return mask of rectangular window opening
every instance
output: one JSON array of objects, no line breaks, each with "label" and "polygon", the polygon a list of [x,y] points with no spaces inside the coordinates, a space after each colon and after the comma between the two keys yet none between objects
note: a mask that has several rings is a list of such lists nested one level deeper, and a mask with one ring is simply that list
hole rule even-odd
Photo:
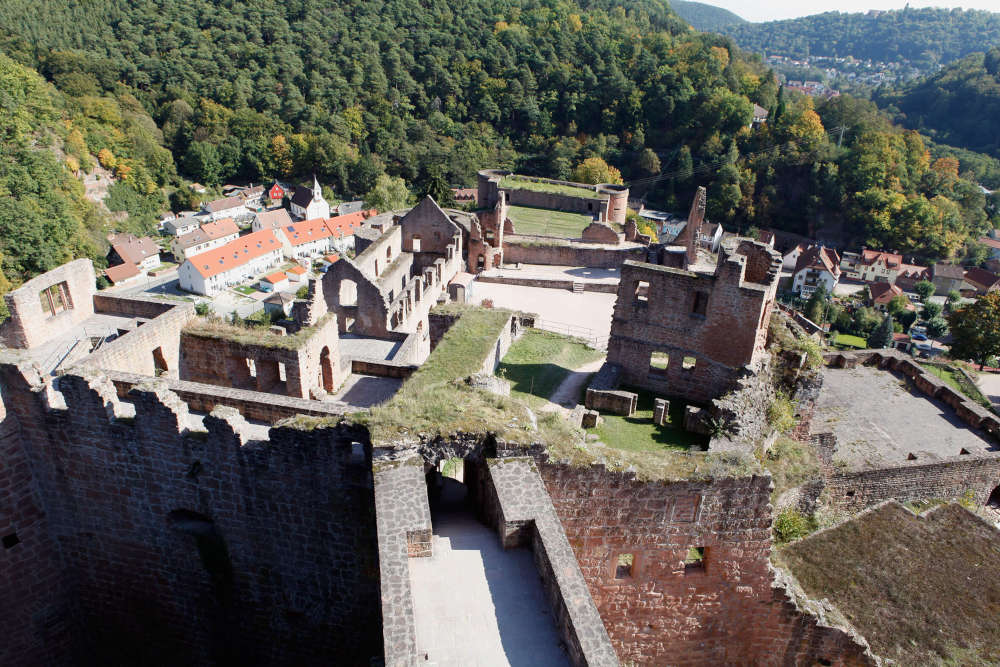
[{"label": "rectangular window opening", "polygon": [[684,356],[682,364],[682,368],[685,370],[692,370],[696,367],[697,363],[697,358],[690,356]]},{"label": "rectangular window opening", "polygon": [[703,292],[694,292],[694,299],[691,313],[704,316],[707,312],[708,295]]},{"label": "rectangular window opening", "polygon": [[21,542],[16,532],[13,532],[9,534],[2,537],[2,544],[5,549],[9,549],[15,546]]},{"label": "rectangular window opening", "polygon": [[286,381],[286,377],[285,364],[281,362],[278,362],[278,373],[279,379],[282,383]]},{"label": "rectangular window opening", "polygon": [[634,560],[634,555],[630,553],[618,554],[616,564],[615,579],[627,579],[632,578],[633,574]]},{"label": "rectangular window opening", "polygon": [[249,370],[250,377],[255,378],[257,377],[257,373],[255,361],[251,359],[247,359],[247,362]]},{"label": "rectangular window opening", "polygon": [[648,304],[649,284],[647,281],[637,281],[634,292],[635,300],[642,305]]},{"label": "rectangular window opening", "polygon": [[655,351],[650,354],[649,367],[649,373],[656,375],[666,375],[669,364],[669,355],[664,352],[657,352]]},{"label": "rectangular window opening", "polygon": [[696,572],[704,571],[705,567],[706,547],[691,547],[688,550],[684,563],[685,574]]}]

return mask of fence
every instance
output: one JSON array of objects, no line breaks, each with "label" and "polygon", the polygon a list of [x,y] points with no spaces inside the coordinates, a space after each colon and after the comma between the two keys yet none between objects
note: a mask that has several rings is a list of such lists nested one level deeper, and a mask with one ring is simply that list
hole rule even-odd
[{"label": "fence", "polygon": [[567,323],[557,322],[540,318],[534,319],[534,328],[540,329],[580,339],[591,348],[606,351],[608,345],[609,335],[597,336],[593,330],[589,328]]}]

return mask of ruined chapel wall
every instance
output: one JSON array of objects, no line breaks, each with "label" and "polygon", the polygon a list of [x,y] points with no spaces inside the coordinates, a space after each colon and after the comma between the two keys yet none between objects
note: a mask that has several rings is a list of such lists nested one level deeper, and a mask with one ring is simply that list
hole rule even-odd
[{"label": "ruined chapel wall", "polygon": [[[156,386],[132,391],[135,419],[115,419],[111,415],[122,410],[107,377],[66,375],[58,381],[67,408],[49,408],[40,394],[26,390],[20,369],[5,364],[0,371],[8,407],[15,413],[53,541],[61,555],[80,652],[65,662],[208,664],[215,662],[282,664],[328,664],[331,656],[360,665],[379,653],[377,576],[370,468],[351,443],[358,435],[344,428],[323,428],[306,432],[272,428],[269,441],[250,445],[239,433],[245,424],[236,412],[222,407],[205,419],[208,435],[182,435],[188,409],[175,395]],[[0,609],[0,623],[9,628],[33,624],[14,606]],[[35,663],[34,654],[17,664]]]},{"label": "ruined chapel wall", "polygon": [[[3,296],[11,316],[0,327],[0,335],[4,344],[13,348],[33,348],[70,331],[94,314],[93,297],[96,291],[95,273],[90,259],[77,259],[31,279],[16,289],[10,291]],[[53,315],[45,311],[40,294],[43,290],[60,285],[62,294],[68,301],[67,308]]]},{"label": "ruined chapel wall", "polygon": [[[165,363],[167,374],[176,378],[180,364],[181,348],[181,329],[196,316],[193,303],[174,305],[168,310],[119,337],[102,345],[98,350],[83,361],[82,366],[156,376],[158,363]],[[137,304],[136,309],[143,312],[153,312],[156,306],[148,305],[148,310],[141,304]],[[159,356],[154,356],[155,350]]]}]

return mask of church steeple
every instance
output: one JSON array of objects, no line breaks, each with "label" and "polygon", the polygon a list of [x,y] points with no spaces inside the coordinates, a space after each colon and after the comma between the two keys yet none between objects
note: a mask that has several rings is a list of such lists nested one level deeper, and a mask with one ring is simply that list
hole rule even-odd
[{"label": "church steeple", "polygon": [[314,173],[314,182],[312,190],[313,196],[313,201],[318,201],[323,199],[322,194],[322,190],[317,178]]}]

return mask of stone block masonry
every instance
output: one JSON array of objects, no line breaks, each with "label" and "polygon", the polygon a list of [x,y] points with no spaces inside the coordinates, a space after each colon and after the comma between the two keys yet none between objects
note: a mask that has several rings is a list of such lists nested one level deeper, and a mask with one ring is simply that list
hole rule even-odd
[{"label": "stone block masonry", "polygon": [[15,348],[31,348],[68,333],[94,313],[93,296],[96,291],[96,280],[92,262],[88,259],[78,259],[35,277],[3,296],[11,316],[0,328],[0,336],[7,346]]},{"label": "stone block masonry", "polygon": [[193,304],[167,304],[153,300],[129,299],[105,299],[95,300],[98,305],[113,307],[126,314],[141,313],[138,317],[153,316],[148,321],[102,346],[81,362],[83,366],[153,376],[162,374],[177,378],[181,352],[181,329],[196,316]]},{"label": "stone block masonry", "polygon": [[[187,405],[157,382],[131,390],[134,417],[128,417],[109,379],[97,371],[60,376],[58,385],[64,407],[42,388],[42,380],[28,364],[1,363],[0,378],[5,404],[16,425],[16,442],[4,441],[21,452],[18,475],[4,474],[0,489],[16,488],[19,496],[37,498],[36,511],[27,503],[18,504],[10,521],[19,527],[20,544],[0,552],[4,573],[10,558],[39,553],[39,562],[19,571],[31,582],[30,602],[3,605],[0,623],[17,637],[17,655],[4,645],[4,664],[71,663],[130,664],[328,664],[332,655],[344,664],[364,664],[380,654],[377,559],[372,478],[365,433],[344,426],[305,431],[273,427],[266,441],[248,441],[245,422],[234,409],[218,408],[204,420],[208,433],[188,432]],[[56,574],[38,549],[50,554],[61,566]],[[43,657],[63,646],[68,648],[53,661]],[[63,625],[70,641],[56,641]],[[43,512],[44,522],[31,518],[31,512]]]},{"label": "stone block masonry", "polygon": [[872,664],[863,647],[840,630],[820,625],[813,616],[804,616],[772,589],[773,577],[769,564],[771,511],[769,500],[771,478],[758,476],[713,480],[645,483],[635,480],[633,474],[608,471],[600,465],[585,469],[543,463],[540,473],[620,660],[640,664]]}]

